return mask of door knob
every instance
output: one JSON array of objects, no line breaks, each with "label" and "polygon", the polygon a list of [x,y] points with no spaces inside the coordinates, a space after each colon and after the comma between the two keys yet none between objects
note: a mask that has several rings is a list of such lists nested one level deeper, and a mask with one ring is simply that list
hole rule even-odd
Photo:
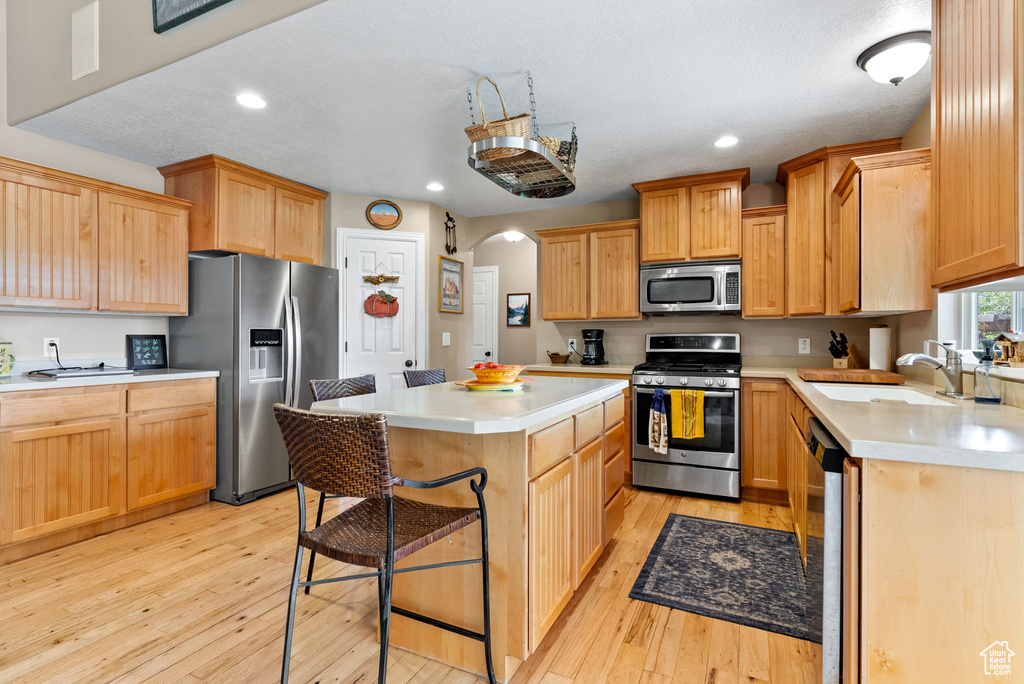
[{"label": "door knob", "polygon": [[489,351],[487,351],[484,353],[485,357],[489,357],[491,356],[491,352]]},{"label": "door knob", "polygon": [[406,360],[404,366],[405,364],[405,367],[409,368],[413,366],[413,361],[411,360]]}]

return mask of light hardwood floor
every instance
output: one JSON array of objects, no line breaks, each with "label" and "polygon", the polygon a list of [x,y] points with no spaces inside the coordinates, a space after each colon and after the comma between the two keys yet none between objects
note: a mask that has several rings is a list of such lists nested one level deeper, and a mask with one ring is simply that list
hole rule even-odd
[{"label": "light hardwood floor", "polygon": [[[116,532],[0,568],[0,682],[273,682],[278,681],[287,593],[293,559],[296,514],[295,495],[290,490],[239,508],[213,503]],[[627,489],[626,521],[541,647],[514,677],[513,684],[798,684],[812,681],[817,649],[804,641],[629,599],[628,593],[669,512],[789,530],[788,509],[746,502],[734,504]],[[377,658],[375,581],[365,580],[317,587],[298,601],[291,674],[293,682],[374,682]],[[391,649],[389,684],[471,684],[485,680],[398,649]],[[317,578],[354,571],[349,567],[319,558]]]}]

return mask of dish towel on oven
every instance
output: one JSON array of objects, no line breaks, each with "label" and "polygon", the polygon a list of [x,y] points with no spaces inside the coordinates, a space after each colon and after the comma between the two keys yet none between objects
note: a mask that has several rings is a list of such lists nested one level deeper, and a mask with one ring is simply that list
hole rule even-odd
[{"label": "dish towel on oven", "polygon": [[672,438],[688,440],[705,438],[704,392],[699,390],[689,390],[671,389],[670,393],[672,414],[670,424]]},{"label": "dish towel on oven", "polygon": [[659,387],[654,389],[654,397],[651,404],[649,423],[649,445],[652,450],[660,454],[668,454],[667,418],[665,410],[663,389]]}]

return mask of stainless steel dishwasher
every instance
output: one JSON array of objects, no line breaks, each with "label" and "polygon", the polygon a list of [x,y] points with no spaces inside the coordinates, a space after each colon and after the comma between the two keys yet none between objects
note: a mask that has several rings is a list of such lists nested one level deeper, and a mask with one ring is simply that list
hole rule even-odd
[{"label": "stainless steel dishwasher", "polygon": [[809,421],[810,435],[807,460],[807,512],[806,615],[809,629],[812,634],[820,634],[822,642],[822,684],[839,684],[841,668],[842,598],[843,497],[844,493],[843,462],[848,455],[818,419],[812,417]]}]

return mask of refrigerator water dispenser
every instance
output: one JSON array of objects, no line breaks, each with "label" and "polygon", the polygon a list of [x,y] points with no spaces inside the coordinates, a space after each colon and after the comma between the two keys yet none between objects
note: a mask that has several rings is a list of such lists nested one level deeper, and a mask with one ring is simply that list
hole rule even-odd
[{"label": "refrigerator water dispenser", "polygon": [[250,330],[249,367],[249,382],[281,381],[284,375],[283,328],[255,328]]}]

